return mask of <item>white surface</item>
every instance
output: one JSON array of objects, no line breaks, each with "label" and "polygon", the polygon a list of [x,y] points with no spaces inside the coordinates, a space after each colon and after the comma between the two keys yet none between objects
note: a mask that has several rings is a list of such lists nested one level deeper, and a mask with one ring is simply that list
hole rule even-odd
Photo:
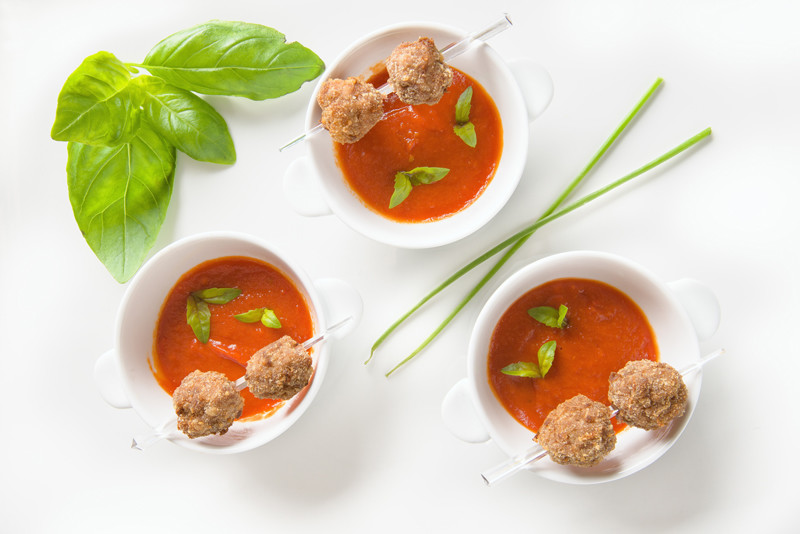
[{"label": "white surface", "polygon": [[[311,532],[578,532],[793,532],[800,526],[796,497],[797,464],[787,461],[800,437],[796,405],[798,297],[798,166],[800,103],[800,6],[787,1],[534,1],[377,4],[373,2],[274,2],[142,1],[134,2],[0,0],[0,101],[2,177],[0,181],[0,332],[3,342],[0,407],[4,427],[0,450],[0,529],[4,532],[213,532],[237,530]],[[501,9],[510,12],[516,26],[493,39],[492,46],[505,57],[527,56],[548,68],[556,84],[553,103],[531,130],[529,164],[513,199],[488,226],[461,242],[431,250],[398,250],[366,240],[333,218],[304,219],[283,203],[280,178],[297,153],[278,154],[276,148],[299,133],[312,85],[277,101],[208,98],[229,122],[239,160],[232,168],[200,163],[179,155],[175,191],[157,249],[185,235],[208,230],[251,231],[294,253],[312,278],[331,276],[351,281],[365,297],[365,315],[359,330],[332,348],[332,364],[314,405],[290,431],[264,447],[240,455],[216,457],[165,443],[143,453],[129,449],[130,438],[145,425],[133,412],[108,407],[92,384],[93,363],[112,343],[116,309],[124,292],[89,250],[74,223],[66,192],[66,145],[49,139],[58,91],[69,73],[89,54],[105,49],[128,61],[140,60],[157,41],[173,32],[213,18],[258,22],[277,28],[329,61],[361,34],[391,23],[418,17],[471,30],[497,17]],[[715,134],[701,149],[540,231],[499,274],[501,279],[534,257],[572,249],[602,250],[630,257],[668,281],[688,276],[708,283],[720,298],[723,316],[719,333],[700,345],[703,354],[724,345],[728,353],[704,370],[702,391],[691,423],[677,444],[652,466],[622,481],[582,488],[551,482],[526,472],[494,488],[485,488],[478,474],[503,458],[495,444],[468,445],[451,437],[441,422],[439,406],[448,389],[465,375],[465,354],[471,324],[487,293],[483,292],[428,351],[387,381],[382,374],[414,346],[477,278],[458,284],[391,340],[368,368],[361,365],[377,335],[413,302],[465,261],[539,214],[583,165],[658,75],[666,80],[656,97],[580,191],[587,192],[629,171],[709,125]]]}]

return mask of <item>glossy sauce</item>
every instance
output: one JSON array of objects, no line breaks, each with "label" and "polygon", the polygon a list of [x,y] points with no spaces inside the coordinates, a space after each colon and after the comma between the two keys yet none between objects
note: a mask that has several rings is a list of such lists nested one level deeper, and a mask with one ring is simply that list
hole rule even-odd
[{"label": "glossy sauce", "polygon": [[[194,370],[221,372],[234,381],[244,375],[247,362],[255,351],[287,334],[300,343],[313,336],[313,319],[305,299],[290,279],[270,264],[247,257],[224,257],[202,263],[183,275],[174,286],[164,301],[154,335],[153,372],[161,387],[171,395],[183,378]],[[213,287],[234,287],[242,290],[241,295],[227,304],[210,304],[211,324],[209,341],[205,344],[198,341],[186,320],[186,301],[191,292]],[[269,399],[257,399],[246,388],[241,393],[246,401],[241,419],[267,417],[285,402]],[[260,323],[242,323],[233,316],[262,306],[274,310],[282,325],[280,329],[267,328]]]},{"label": "glossy sauce", "polygon": [[[593,400],[607,404],[609,374],[622,368],[629,360],[658,358],[655,336],[645,314],[628,296],[610,285],[594,280],[566,278],[551,281],[529,291],[509,307],[497,323],[491,339],[488,361],[489,383],[496,397],[511,415],[530,430],[536,432],[550,411],[561,402],[582,393]],[[508,376],[499,371],[507,365],[519,361],[539,362],[537,355],[540,345],[554,339],[557,346],[552,367],[543,379]],[[562,329],[548,327],[529,316],[527,309],[542,306],[557,308],[562,304],[568,307],[567,326]],[[625,426],[613,419],[617,432]]]},{"label": "glossy sauce", "polygon": [[[367,207],[387,218],[403,222],[421,222],[437,220],[461,211],[475,201],[491,182],[498,166],[502,150],[502,125],[496,106],[486,91],[473,78],[453,68],[453,81],[437,105],[406,105],[392,92],[384,104],[384,118],[356,143],[348,144],[334,143],[337,161],[350,187]],[[426,166],[447,168],[451,171],[441,180],[432,184],[416,186],[406,200],[390,210],[389,204],[394,188],[394,177],[396,173]],[[469,118],[476,129],[477,147],[470,148],[454,132],[456,104],[461,93],[470,85],[473,89]],[[377,88],[387,77],[385,70],[369,79]]]}]

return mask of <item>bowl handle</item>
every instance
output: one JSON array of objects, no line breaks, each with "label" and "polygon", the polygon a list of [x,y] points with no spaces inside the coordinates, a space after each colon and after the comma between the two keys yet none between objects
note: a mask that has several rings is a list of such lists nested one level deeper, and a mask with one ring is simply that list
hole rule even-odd
[{"label": "bowl handle", "polygon": [[674,281],[668,284],[688,314],[700,341],[708,339],[716,332],[719,326],[721,311],[717,297],[709,287],[699,281],[687,278]]},{"label": "bowl handle", "polygon": [[441,410],[442,419],[448,430],[456,437],[468,443],[482,443],[488,441],[490,437],[484,426],[480,421],[470,393],[468,379],[464,378],[455,384],[446,395],[442,403]]},{"label": "bowl handle", "polygon": [[321,295],[329,326],[349,316],[353,319],[349,324],[344,326],[332,334],[334,338],[340,339],[352,332],[360,322],[363,312],[363,302],[359,293],[353,286],[341,280],[333,278],[323,278],[315,281],[314,285]]},{"label": "bowl handle", "polygon": [[93,376],[97,387],[104,400],[110,405],[115,408],[130,408],[131,404],[124,390],[122,382],[121,375],[116,356],[116,352],[112,349],[101,355],[95,363]]},{"label": "bowl handle", "polygon": [[528,59],[521,58],[509,61],[508,65],[521,90],[527,109],[529,122],[533,122],[537,118],[547,109],[553,97],[554,89],[553,81],[546,69],[540,65]]},{"label": "bowl handle", "polygon": [[302,216],[311,217],[330,215],[332,211],[324,197],[318,177],[309,157],[300,157],[292,162],[288,167],[284,175],[283,186],[285,196],[292,209]]}]

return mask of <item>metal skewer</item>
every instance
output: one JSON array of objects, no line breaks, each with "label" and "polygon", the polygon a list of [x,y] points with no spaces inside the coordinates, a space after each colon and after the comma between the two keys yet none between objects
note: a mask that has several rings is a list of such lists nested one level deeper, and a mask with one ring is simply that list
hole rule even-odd
[{"label": "metal skewer", "polygon": [[[177,417],[172,417],[150,433],[143,435],[135,436],[132,441],[131,448],[142,450],[155,443],[174,434],[181,434],[177,429]],[[315,345],[325,340],[334,332],[344,326],[353,319],[350,315],[340,321],[332,325],[324,331],[317,335],[303,342],[300,346],[306,351]],[[237,391],[241,391],[248,386],[244,375],[234,382]]]},{"label": "metal skewer", "polygon": [[[443,57],[446,63],[465,52],[474,41],[486,41],[513,25],[507,13],[502,18],[485,28],[469,34],[460,40],[449,44],[443,48],[439,50]],[[279,152],[293,146],[324,129],[321,123],[318,124],[290,141],[279,148]],[[391,92],[391,87],[388,83],[384,83],[377,90],[386,95]]]},{"label": "metal skewer", "polygon": [[[526,451],[482,473],[481,475],[485,483],[490,486],[504,480],[529,465],[547,455],[547,452],[539,445],[535,445]],[[683,368],[679,372],[684,377],[699,369],[707,363],[724,353],[724,349],[720,349]],[[613,418],[617,415],[618,410],[613,410],[609,417]]]}]

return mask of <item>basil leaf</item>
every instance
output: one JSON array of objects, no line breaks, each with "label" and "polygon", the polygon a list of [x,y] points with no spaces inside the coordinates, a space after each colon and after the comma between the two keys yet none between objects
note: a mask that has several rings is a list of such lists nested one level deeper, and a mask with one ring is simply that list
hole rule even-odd
[{"label": "basil leaf", "polygon": [[507,375],[534,378],[541,378],[542,376],[538,366],[532,362],[517,362],[510,364],[501,369],[502,373]]},{"label": "basil leaf", "polygon": [[225,304],[238,297],[242,293],[241,289],[235,288],[209,288],[193,292],[192,295],[199,299],[211,304]]},{"label": "basil leaf", "polygon": [[554,359],[556,347],[556,340],[552,340],[545,343],[539,348],[538,353],[539,369],[542,377],[544,377],[550,369]]},{"label": "basil leaf", "polygon": [[211,21],[179,32],[164,39],[151,49],[143,63],[136,65],[145,68],[151,73],[180,88],[205,94],[240,96],[256,100],[274,98],[297,90],[304,82],[313,80],[324,71],[324,63],[315,53],[296,42],[286,44],[284,34],[266,26],[241,22]]},{"label": "basil leaf", "polygon": [[413,185],[421,185],[434,183],[444,178],[449,173],[449,169],[438,167],[418,167],[408,171],[403,172],[410,180]]},{"label": "basil leaf", "polygon": [[232,165],[236,159],[235,148],[224,118],[207,102],[193,93],[169,84],[158,78],[150,76],[139,76],[132,81],[141,93],[144,115],[154,129],[177,148],[195,160]]},{"label": "basil leaf", "polygon": [[67,177],[69,196],[76,222],[90,247],[116,280],[126,282],[141,265],[156,239],[164,219],[172,191],[175,168],[175,149],[149,128],[140,128],[130,142],[113,147],[99,147],[73,142],[68,145]]},{"label": "basil leaf", "polygon": [[192,293],[187,297],[186,314],[186,318],[187,322],[192,329],[197,339],[203,343],[207,343],[210,335],[210,321],[211,315],[207,302],[197,298]]},{"label": "basil leaf", "polygon": [[556,309],[548,306],[543,306],[539,307],[528,309],[528,314],[537,321],[549,327],[557,327],[559,314]]},{"label": "basil leaf", "polygon": [[401,172],[395,175],[394,187],[394,191],[390,199],[389,207],[390,209],[395,207],[404,201],[409,195],[412,189],[412,183],[408,176],[405,173]]},{"label": "basil leaf", "polygon": [[559,306],[559,310],[558,314],[557,325],[558,328],[562,328],[564,325],[566,316],[568,309],[568,308],[563,304]]},{"label": "basil leaf", "polygon": [[264,312],[265,308],[255,308],[243,313],[234,315],[234,318],[242,322],[247,323],[252,323],[260,321]]},{"label": "basil leaf", "polygon": [[473,148],[477,145],[477,139],[473,123],[469,122],[465,122],[467,123],[457,125],[453,127],[454,132],[461,138],[464,143]]},{"label": "basil leaf", "polygon": [[108,52],[99,52],[86,58],[76,70],[68,77],[59,94],[55,120],[51,130],[51,138],[58,141],[72,141],[90,145],[115,146],[130,141],[139,127],[139,104],[136,91],[130,88],[130,72],[122,62]]},{"label": "basil leaf", "polygon": [[260,320],[263,325],[267,327],[277,329],[282,327],[281,323],[274,311],[270,309],[264,309],[263,313]]},{"label": "basil leaf", "polygon": [[460,124],[468,122],[471,108],[471,99],[473,94],[473,90],[471,86],[468,86],[460,95],[455,108],[455,114],[456,122]]}]

